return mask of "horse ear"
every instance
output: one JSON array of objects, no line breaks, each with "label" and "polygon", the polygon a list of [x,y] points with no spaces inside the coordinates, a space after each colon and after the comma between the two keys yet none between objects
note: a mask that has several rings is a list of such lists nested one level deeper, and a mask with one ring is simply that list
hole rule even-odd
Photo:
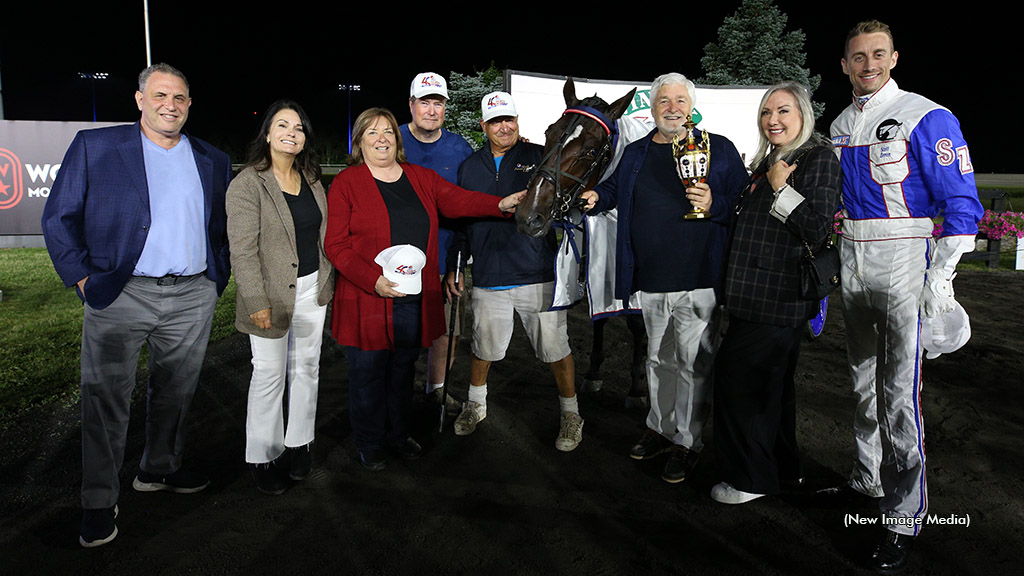
[{"label": "horse ear", "polygon": [[633,100],[636,91],[636,87],[627,94],[610,105],[607,114],[611,120],[615,120],[621,117]]},{"label": "horse ear", "polygon": [[579,102],[576,97],[574,82],[571,76],[566,79],[563,89],[563,95],[565,102],[567,108],[573,107]]}]

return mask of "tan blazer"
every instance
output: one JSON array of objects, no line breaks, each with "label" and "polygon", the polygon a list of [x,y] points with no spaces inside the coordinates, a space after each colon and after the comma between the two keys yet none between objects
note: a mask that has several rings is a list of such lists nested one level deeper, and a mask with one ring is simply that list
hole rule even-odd
[{"label": "tan blazer", "polygon": [[[246,167],[231,181],[226,194],[227,223],[231,262],[237,288],[235,327],[241,332],[269,338],[278,338],[287,334],[294,308],[298,263],[294,224],[288,204],[271,170],[258,171],[251,167]],[[323,242],[327,226],[327,205],[324,190],[319,180],[307,178],[322,216],[319,239],[318,305],[325,305],[332,299],[334,282],[334,269],[324,253]],[[249,315],[267,308],[271,310],[271,330],[258,329]]]}]

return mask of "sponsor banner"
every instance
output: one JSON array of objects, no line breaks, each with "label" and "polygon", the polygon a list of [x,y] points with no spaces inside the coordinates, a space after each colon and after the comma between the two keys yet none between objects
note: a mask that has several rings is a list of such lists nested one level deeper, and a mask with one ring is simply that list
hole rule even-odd
[{"label": "sponsor banner", "polygon": [[[756,152],[758,140],[757,124],[760,100],[768,86],[707,86],[697,85],[693,118],[699,129],[725,136],[733,143],[747,164]],[[531,142],[543,144],[545,140],[544,131],[564,112],[565,104],[562,92],[566,77],[510,70],[506,74],[506,87],[514,98],[519,117],[520,134]],[[596,95],[608,102],[616,101],[636,86],[637,92],[625,116],[642,120],[654,127],[650,103],[650,82],[579,79],[574,77],[576,96],[581,99]]]},{"label": "sponsor banner", "polygon": [[17,121],[0,120],[0,235],[41,235],[41,219],[44,205],[65,153],[77,132],[81,130],[123,124],[118,123]]}]

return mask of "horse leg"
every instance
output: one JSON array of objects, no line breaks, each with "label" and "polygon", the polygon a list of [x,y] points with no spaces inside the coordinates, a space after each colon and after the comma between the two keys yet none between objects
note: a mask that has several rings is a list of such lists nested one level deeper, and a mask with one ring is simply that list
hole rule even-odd
[{"label": "horse leg", "polygon": [[602,364],[604,360],[603,344],[604,338],[604,328],[609,318],[602,318],[592,321],[593,333],[592,348],[590,358],[589,366],[585,374],[581,389],[583,392],[592,392],[601,390],[603,382],[603,377],[600,370]]},{"label": "horse leg", "polygon": [[636,406],[642,408],[649,408],[649,390],[646,375],[647,337],[642,315],[638,314],[626,315],[627,326],[633,337],[633,356],[630,370],[631,384],[625,402],[626,407]]}]

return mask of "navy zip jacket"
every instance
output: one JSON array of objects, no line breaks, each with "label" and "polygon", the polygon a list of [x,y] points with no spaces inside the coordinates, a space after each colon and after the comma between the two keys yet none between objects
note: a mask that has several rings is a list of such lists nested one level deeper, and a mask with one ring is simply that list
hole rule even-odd
[{"label": "navy zip jacket", "polygon": [[[535,284],[554,280],[554,264],[557,247],[554,230],[539,240],[517,232],[515,219],[509,218],[491,218],[466,221],[462,229],[457,231],[448,255],[448,270],[454,270],[456,253],[461,250],[463,264],[473,255],[473,284],[478,287],[492,287]],[[464,161],[459,170],[459,187],[503,197],[525,189],[530,177],[543,158],[543,148],[537,144],[518,142],[503,156],[500,166],[500,171],[496,171],[490,145],[487,144]]]}]

